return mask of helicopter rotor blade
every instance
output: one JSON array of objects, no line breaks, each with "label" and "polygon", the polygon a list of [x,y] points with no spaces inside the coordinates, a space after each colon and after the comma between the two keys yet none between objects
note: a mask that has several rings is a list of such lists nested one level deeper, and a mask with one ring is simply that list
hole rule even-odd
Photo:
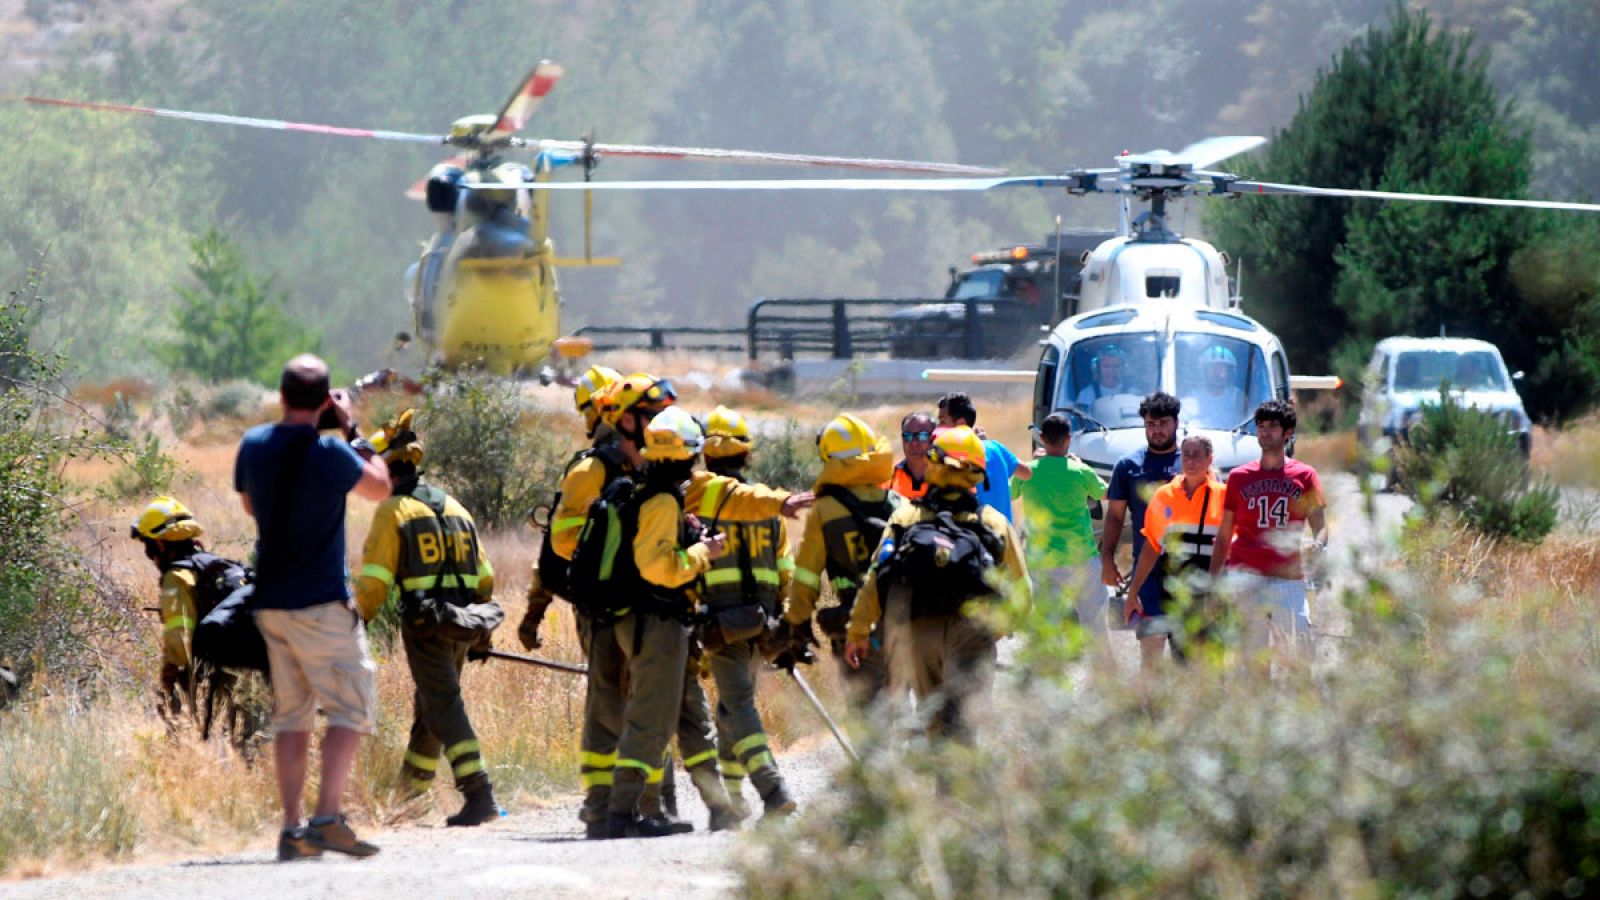
[{"label": "helicopter rotor blade", "polygon": [[62,99],[25,95],[0,98],[14,102],[97,111],[116,112],[207,123],[355,138],[438,145],[448,143],[445,136],[372,129],[360,129],[318,124],[139,106]]},{"label": "helicopter rotor blade", "polygon": [[528,182],[502,185],[507,188],[553,191],[847,191],[874,192],[979,192],[1008,187],[1070,187],[1078,182],[1071,176],[1038,175],[991,178],[883,178],[815,179],[682,180],[567,182]]},{"label": "helicopter rotor blade", "polygon": [[520,131],[538,108],[544,98],[564,74],[564,69],[558,64],[548,60],[541,60],[529,74],[522,85],[507,101],[501,110],[491,134],[500,135],[509,135]]},{"label": "helicopter rotor blade", "polygon": [[1175,163],[1197,169],[1204,169],[1234,156],[1251,151],[1268,143],[1267,138],[1258,136],[1220,136],[1205,139],[1192,144],[1173,154]]},{"label": "helicopter rotor blade", "polygon": [[538,142],[541,148],[579,152],[589,149],[598,157],[612,156],[619,157],[822,167],[869,171],[919,173],[935,175],[969,176],[1004,175],[1005,169],[959,164],[888,159],[864,158],[691,147],[595,143],[590,146],[581,141],[546,140]]},{"label": "helicopter rotor blade", "polygon": [[1445,203],[1484,206],[1558,210],[1588,212],[1600,212],[1600,204],[1540,200],[1514,199],[1367,190],[1330,188],[1265,182],[1236,180],[1218,183],[1216,192],[1244,195],[1264,194],[1289,195]]}]

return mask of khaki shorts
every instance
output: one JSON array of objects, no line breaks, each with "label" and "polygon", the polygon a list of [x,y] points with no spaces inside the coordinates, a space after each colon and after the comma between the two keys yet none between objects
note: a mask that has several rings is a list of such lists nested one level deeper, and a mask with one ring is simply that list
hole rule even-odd
[{"label": "khaki shorts", "polygon": [[375,726],[375,666],[369,654],[365,630],[357,614],[344,603],[326,603],[297,610],[257,609],[255,619],[267,646],[274,703],[273,732],[312,732],[318,706],[325,712],[329,725],[370,735]]}]

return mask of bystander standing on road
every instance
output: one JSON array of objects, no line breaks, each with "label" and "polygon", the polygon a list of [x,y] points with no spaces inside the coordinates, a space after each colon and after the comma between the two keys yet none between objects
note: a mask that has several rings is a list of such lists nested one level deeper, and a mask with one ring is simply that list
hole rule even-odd
[{"label": "bystander standing on road", "polygon": [[906,414],[901,423],[901,433],[903,459],[895,464],[890,480],[883,486],[910,500],[921,499],[929,489],[926,480],[928,465],[928,452],[932,446],[933,434],[936,424],[933,417],[924,412],[918,411]]},{"label": "bystander standing on road", "polygon": [[[306,353],[287,362],[280,381],[281,422],[254,427],[245,434],[236,459],[234,482],[246,510],[257,522],[255,617],[267,647],[272,672],[274,753],[284,823],[278,850],[280,861],[316,856],[326,849],[358,856],[373,856],[378,848],[357,838],[341,814],[342,795],[361,736],[372,732],[375,718],[375,667],[368,652],[364,627],[352,604],[346,563],[345,506],[348,492],[378,502],[390,495],[386,463],[369,448],[358,453],[348,442],[358,435],[347,395],[330,392],[327,364]],[[302,801],[311,733],[319,707],[329,722],[322,746],[322,773],[314,818],[302,826]],[[318,436],[317,423],[330,408],[345,436]]]},{"label": "bystander standing on road", "polygon": [[[1203,435],[1189,435],[1180,446],[1181,474],[1156,490],[1146,509],[1141,533],[1146,544],[1137,565],[1123,607],[1124,621],[1137,623],[1141,652],[1141,668],[1148,672],[1159,663],[1164,645],[1170,643],[1174,657],[1182,660],[1188,638],[1207,633],[1213,625],[1209,605],[1192,602],[1184,617],[1174,608],[1171,581],[1191,572],[1209,573],[1215,537],[1222,518],[1224,486],[1214,479],[1212,442]],[[1157,581],[1161,587],[1155,605],[1143,602],[1147,580]],[[1209,585],[1190,585],[1191,597],[1200,598],[1208,592]]]},{"label": "bystander standing on road", "polygon": [[977,486],[976,495],[980,503],[991,506],[1003,514],[1009,525],[1012,521],[1012,507],[1009,481],[1013,477],[1025,480],[1032,476],[1031,470],[1021,464],[1017,457],[999,441],[989,438],[977,426],[977,411],[969,395],[963,392],[951,392],[938,400],[938,424],[941,429],[962,426],[971,427],[983,444],[986,454],[984,480]]},{"label": "bystander standing on road", "polygon": [[1261,458],[1233,469],[1227,480],[1223,512],[1210,569],[1214,579],[1227,573],[1220,590],[1243,616],[1246,650],[1257,659],[1272,645],[1285,645],[1292,655],[1310,648],[1310,625],[1302,558],[1302,539],[1309,524],[1315,552],[1325,550],[1329,535],[1325,512],[1326,503],[1317,472],[1309,465],[1288,457],[1286,451],[1298,420],[1292,403],[1271,399],[1261,404],[1253,414]]},{"label": "bystander standing on road", "polygon": [[1109,652],[1105,625],[1107,592],[1103,582],[1088,504],[1104,497],[1108,486],[1089,466],[1068,454],[1071,424],[1065,415],[1053,412],[1038,427],[1043,455],[1026,464],[1031,471],[1031,479],[1011,481],[1011,495],[1022,499],[1028,569],[1043,586],[1042,595],[1036,593],[1036,603],[1054,618],[1061,618],[1069,607],[1076,609],[1079,621],[1088,629],[1091,643],[1101,652]]},{"label": "bystander standing on road", "polygon": [[[1124,456],[1115,463],[1109,485],[1107,511],[1103,529],[1100,557],[1103,583],[1114,588],[1121,586],[1122,574],[1116,563],[1115,553],[1122,534],[1125,515],[1131,515],[1132,527],[1136,533],[1142,526],[1148,501],[1157,489],[1179,473],[1180,463],[1176,440],[1181,405],[1176,398],[1164,392],[1156,392],[1145,397],[1138,408],[1143,421],[1147,445]],[[1140,602],[1152,607],[1159,606],[1161,586],[1159,580],[1144,583],[1139,598]],[[1136,537],[1133,542],[1133,562],[1137,567],[1147,542]]]}]

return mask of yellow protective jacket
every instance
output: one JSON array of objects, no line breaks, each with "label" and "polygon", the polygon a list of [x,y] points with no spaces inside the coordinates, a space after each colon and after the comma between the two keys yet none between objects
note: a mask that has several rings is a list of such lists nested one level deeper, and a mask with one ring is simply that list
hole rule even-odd
[{"label": "yellow protective jacket", "polygon": [[[743,522],[778,516],[790,492],[759,485],[741,483],[737,479],[696,470],[685,490],[685,508],[692,511],[698,509],[708,497],[713,505],[722,509],[724,517]],[[562,500],[553,514],[550,526],[552,549],[564,559],[571,559],[589,509],[608,483],[605,463],[595,455],[579,461],[568,472],[561,486]]]},{"label": "yellow protective jacket", "polygon": [[[477,602],[487,602],[493,597],[493,569],[483,549],[472,517],[454,498],[445,496],[443,526],[427,504],[410,495],[393,495],[377,507],[364,547],[362,567],[356,580],[357,605],[364,620],[371,621],[388,599],[402,590],[426,590],[437,586],[466,588],[475,594]],[[460,581],[446,574],[443,585],[439,582],[445,552],[452,552]],[[438,489],[423,485],[417,491]]]},{"label": "yellow protective jacket", "polygon": [[858,499],[866,503],[899,502],[883,486],[893,468],[893,454],[886,447],[862,456],[827,460],[814,488],[819,497],[808,515],[795,561],[794,577],[786,600],[784,618],[795,625],[804,622],[813,615],[826,573],[838,593],[857,589],[864,577],[881,534],[863,532],[844,504],[834,498],[823,496],[823,489],[830,485],[845,487]]},{"label": "yellow protective jacket", "polygon": [[[922,521],[931,521],[937,516],[936,511],[922,504],[907,504],[895,511],[873,557],[873,563],[857,596],[848,631],[849,642],[867,641],[882,615],[882,610],[877,581],[877,560],[889,550],[885,545],[890,541],[895,527],[905,528]],[[1002,582],[1008,589],[1020,592],[1023,603],[1031,603],[1032,586],[1028,570],[1020,549],[1020,542],[1009,521],[997,509],[982,505],[979,510],[980,521],[1003,541],[1004,549],[999,565]],[[943,491],[950,492],[949,488],[933,487],[929,496]]]},{"label": "yellow protective jacket", "polygon": [[193,633],[197,624],[196,576],[193,570],[174,568],[163,573],[160,584],[159,608],[162,624],[161,643],[163,664],[187,669],[192,663],[191,644]]},{"label": "yellow protective jacket", "polygon": [[686,587],[710,568],[711,562],[706,548],[700,544],[685,545],[683,510],[676,497],[669,493],[660,493],[646,499],[639,509],[637,529],[633,541],[634,562],[641,578],[650,584],[671,590]]},{"label": "yellow protective jacket", "polygon": [[727,537],[726,553],[712,562],[705,576],[705,589],[702,599],[708,608],[725,608],[759,602],[771,615],[781,609],[782,599],[789,587],[794,569],[794,560],[785,520],[776,515],[759,519],[741,519],[728,513],[727,506],[732,504],[735,493],[718,487],[702,491],[699,506],[692,509],[709,533],[723,532]]}]

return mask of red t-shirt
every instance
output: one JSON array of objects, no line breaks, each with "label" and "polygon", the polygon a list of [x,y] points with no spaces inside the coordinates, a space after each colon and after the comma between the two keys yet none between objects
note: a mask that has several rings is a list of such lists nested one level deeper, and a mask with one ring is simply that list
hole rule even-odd
[{"label": "red t-shirt", "polygon": [[1262,469],[1259,460],[1237,467],[1228,475],[1223,509],[1233,512],[1234,531],[1226,565],[1274,577],[1293,579],[1303,578],[1300,547],[1307,515],[1326,506],[1318,476],[1311,466],[1290,458],[1283,469]]}]

